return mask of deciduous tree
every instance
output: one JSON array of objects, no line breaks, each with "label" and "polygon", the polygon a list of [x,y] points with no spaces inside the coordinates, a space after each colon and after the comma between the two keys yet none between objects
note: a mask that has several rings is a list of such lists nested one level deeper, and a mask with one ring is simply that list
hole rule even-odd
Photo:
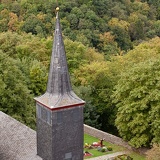
[{"label": "deciduous tree", "polygon": [[2,111],[23,123],[33,128],[35,127],[35,110],[33,101],[33,97],[30,93],[30,91],[27,86],[26,84],[25,77],[19,67],[19,62],[11,58],[6,54],[4,54],[1,50],[0,53],[0,100],[1,98],[0,105],[0,110]]},{"label": "deciduous tree", "polygon": [[120,134],[125,140],[129,141],[130,144],[135,147],[148,146],[151,142],[155,141],[156,142],[160,142],[159,136],[160,130],[157,126],[160,126],[160,96],[159,91],[160,87],[160,83],[159,79],[160,75],[160,61],[155,59],[150,59],[150,60],[137,64],[123,73],[115,88],[114,96],[114,101],[117,105],[118,110],[117,112],[116,125]]}]

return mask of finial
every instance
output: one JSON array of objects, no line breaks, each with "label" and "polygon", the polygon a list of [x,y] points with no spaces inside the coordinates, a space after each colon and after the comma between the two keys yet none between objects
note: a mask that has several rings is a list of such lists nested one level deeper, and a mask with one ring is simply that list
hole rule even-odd
[{"label": "finial", "polygon": [[56,19],[58,19],[58,17],[59,7],[56,7]]},{"label": "finial", "polygon": [[59,7],[56,7],[56,11],[58,12],[59,11]]}]

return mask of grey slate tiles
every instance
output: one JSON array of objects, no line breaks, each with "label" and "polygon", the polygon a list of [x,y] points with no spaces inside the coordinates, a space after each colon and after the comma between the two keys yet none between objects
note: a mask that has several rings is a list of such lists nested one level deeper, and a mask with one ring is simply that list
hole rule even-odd
[{"label": "grey slate tiles", "polygon": [[37,155],[36,132],[23,124],[12,118],[4,113],[0,111],[0,160],[41,160],[43,159],[38,156]]}]

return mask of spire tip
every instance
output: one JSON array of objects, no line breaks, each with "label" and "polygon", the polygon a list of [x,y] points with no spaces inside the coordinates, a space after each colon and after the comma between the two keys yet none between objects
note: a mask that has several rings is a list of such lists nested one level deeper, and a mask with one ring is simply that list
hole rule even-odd
[{"label": "spire tip", "polygon": [[56,7],[56,11],[58,12],[59,11],[59,7]]}]

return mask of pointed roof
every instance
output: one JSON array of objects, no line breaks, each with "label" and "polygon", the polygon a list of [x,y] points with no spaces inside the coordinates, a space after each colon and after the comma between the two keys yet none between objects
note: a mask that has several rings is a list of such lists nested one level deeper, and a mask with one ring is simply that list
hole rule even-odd
[{"label": "pointed roof", "polygon": [[85,102],[78,97],[77,96],[72,90],[68,68],[67,64],[66,57],[65,49],[63,40],[61,27],[60,24],[58,9],[57,8],[56,19],[56,23],[54,35],[54,41],[52,50],[52,54],[51,58],[49,74],[48,78],[47,89],[45,94],[39,97],[35,98],[36,101],[44,105],[52,110],[56,109],[60,109],[64,107],[68,107],[80,105],[83,105]]}]

